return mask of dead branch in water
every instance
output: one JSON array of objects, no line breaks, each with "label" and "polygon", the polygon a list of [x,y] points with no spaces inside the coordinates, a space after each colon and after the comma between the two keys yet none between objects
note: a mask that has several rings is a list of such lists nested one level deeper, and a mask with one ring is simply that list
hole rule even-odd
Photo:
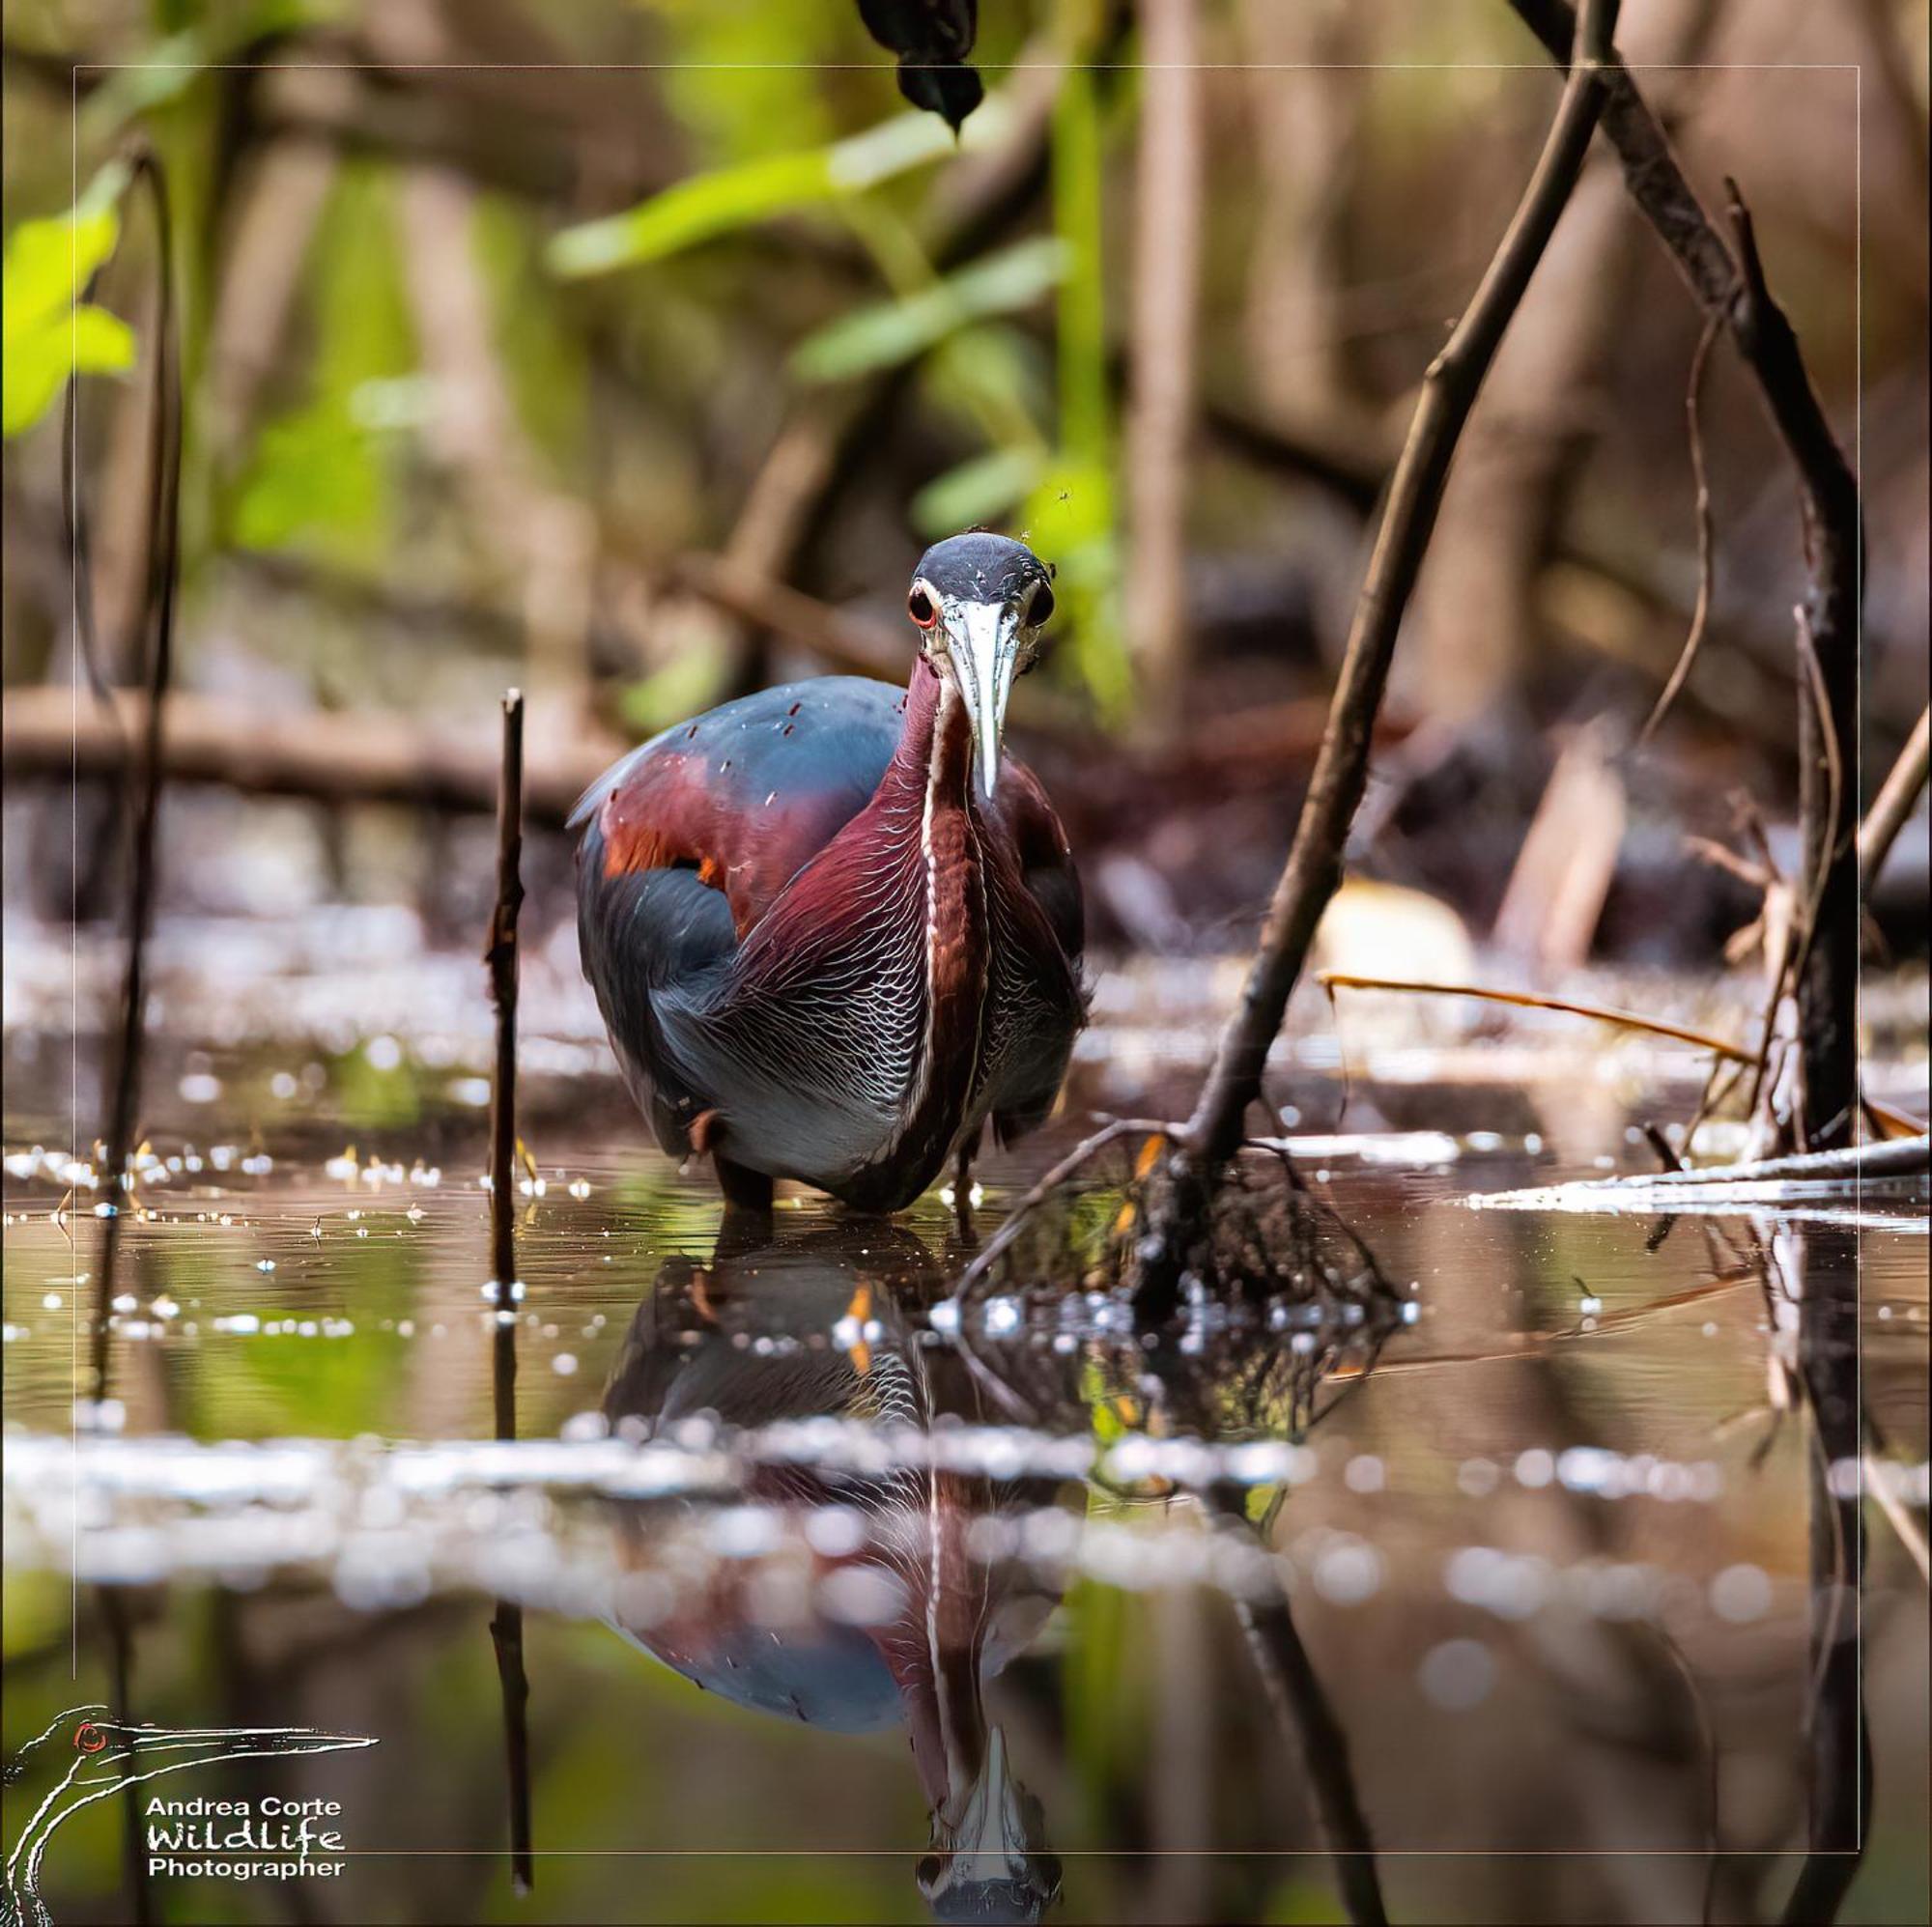
[{"label": "dead branch in water", "polygon": [[1223,1033],[1215,1060],[1151,1215],[1136,1265],[1135,1301],[1142,1314],[1164,1317],[1174,1309],[1187,1250],[1203,1226],[1219,1171],[1240,1143],[1246,1110],[1259,1094],[1264,1066],[1321,917],[1340,881],[1343,850],[1366,783],[1372,730],[1382,700],[1400,625],[1430,540],[1455,448],[1498,347],[1572,192],[1603,105],[1602,74],[1612,50],[1616,0],[1586,0],[1577,28],[1571,70],[1554,122],[1524,196],[1467,310],[1429,370],[1397,469],[1354,616],[1323,740],[1289,858],[1277,885],[1239,1006]]},{"label": "dead branch in water", "polygon": [[[493,1380],[495,1433],[499,1441],[516,1438],[516,1307],[520,1299],[515,1243],[517,1011],[519,981],[518,919],[524,895],[521,877],[524,700],[520,692],[511,690],[502,703],[502,753],[497,817],[497,890],[486,957],[496,1016],[496,1056],[491,1103],[491,1212],[494,1292]],[[490,1625],[503,1704],[508,1776],[512,1876],[517,1892],[529,1892],[533,1880],[530,1781],[527,1720],[528,1683],[524,1663],[522,1608],[499,1600]]]},{"label": "dead branch in water", "polygon": [[180,564],[179,529],[182,441],[182,396],[176,321],[172,229],[165,173],[157,156],[142,149],[131,160],[132,181],[146,184],[156,220],[158,279],[149,452],[149,527],[143,634],[148,670],[146,727],[142,733],[128,924],[128,951],[121,1000],[121,1024],[102,1178],[109,1207],[102,1226],[91,1354],[93,1395],[97,1403],[106,1398],[111,1313],[121,1227],[132,1198],[127,1175],[138,1112],[146,1014],[146,942],[154,912],[156,879],[156,831],[163,779],[162,718],[172,673],[173,635]]}]

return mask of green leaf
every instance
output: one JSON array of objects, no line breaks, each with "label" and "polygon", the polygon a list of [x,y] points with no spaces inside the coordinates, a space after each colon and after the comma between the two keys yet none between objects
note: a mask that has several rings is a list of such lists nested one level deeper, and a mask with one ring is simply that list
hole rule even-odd
[{"label": "green leaf", "polygon": [[910,511],[915,527],[929,540],[951,532],[1004,518],[1038,482],[1044,463],[1042,452],[1032,447],[998,449],[970,460],[935,478],[914,496]]},{"label": "green leaf", "polygon": [[0,397],[0,433],[11,439],[31,427],[50,407],[71,372],[122,373],[133,364],[133,333],[117,316],[91,304],[74,305],[93,275],[112,254],[119,236],[118,199],[127,183],[127,170],[116,162],[100,172],[73,209],[63,215],[21,222],[7,239],[0,308],[0,346],[4,351],[4,395]]},{"label": "green leaf", "polygon": [[804,381],[832,382],[901,364],[923,354],[970,323],[1025,309],[1057,285],[1066,268],[1066,249],[1054,239],[1036,239],[1014,245],[898,300],[867,306],[842,317],[808,337],[791,355],[794,373]]},{"label": "green leaf", "polygon": [[580,278],[664,258],[706,241],[777,216],[858,193],[903,173],[954,153],[996,144],[1011,126],[1010,116],[989,99],[969,123],[965,135],[957,142],[938,118],[921,112],[903,115],[827,147],[763,157],[685,180],[624,213],[566,229],[554,238],[547,254],[552,271],[565,278]]}]

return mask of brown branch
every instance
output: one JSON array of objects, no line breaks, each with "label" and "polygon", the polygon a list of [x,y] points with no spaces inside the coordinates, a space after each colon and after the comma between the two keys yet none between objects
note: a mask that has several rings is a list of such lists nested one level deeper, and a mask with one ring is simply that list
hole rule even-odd
[{"label": "brown branch", "polygon": [[1922,711],[1894,765],[1887,777],[1857,834],[1857,854],[1861,884],[1867,890],[1876,882],[1891,847],[1911,814],[1928,778],[1928,723],[1932,722],[1932,711]]},{"label": "brown branch", "polygon": [[[517,1013],[519,981],[518,920],[524,894],[521,880],[524,699],[512,689],[502,702],[502,745],[497,814],[497,894],[486,956],[496,1015],[496,1055],[491,1106],[491,1215],[494,1291],[493,1385],[495,1434],[499,1441],[516,1438],[516,1308],[521,1298],[515,1245]],[[499,1600],[490,1626],[503,1703],[513,1885],[520,1894],[531,1890],[533,1873],[527,1714],[528,1686],[524,1659],[522,1608]]]},{"label": "brown branch", "polygon": [[174,623],[180,569],[179,521],[182,446],[182,394],[176,322],[172,228],[165,172],[157,156],[144,149],[132,158],[133,180],[147,184],[156,219],[158,278],[148,477],[150,512],[146,593],[147,708],[141,746],[120,1032],[102,1176],[109,1207],[102,1225],[91,1348],[93,1397],[98,1403],[107,1396],[111,1311],[122,1225],[132,1196],[128,1171],[138,1111],[147,1007],[146,947],[156,893],[156,833],[163,781],[162,717],[171,679]]},{"label": "brown branch", "polygon": [[1289,858],[1278,882],[1239,1006],[1223,1033],[1215,1060],[1189,1123],[1187,1141],[1172,1162],[1137,1264],[1136,1303],[1147,1314],[1165,1317],[1174,1306],[1188,1246],[1204,1222],[1213,1184],[1242,1137],[1244,1113],[1260,1092],[1263,1069],[1323,910],[1340,881],[1344,845],[1365,787],[1373,726],[1380,706],[1401,621],[1426,552],[1456,444],[1506,330],[1575,184],[1602,108],[1604,61],[1610,55],[1616,0],[1585,0],[1569,80],[1532,179],[1474,298],[1428,374],[1393,482],[1351,628],[1322,744]]}]

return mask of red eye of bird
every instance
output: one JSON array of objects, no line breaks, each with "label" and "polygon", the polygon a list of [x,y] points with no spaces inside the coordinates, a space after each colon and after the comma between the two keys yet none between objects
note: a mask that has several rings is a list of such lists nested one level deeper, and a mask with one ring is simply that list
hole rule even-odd
[{"label": "red eye of bird", "polygon": [[909,595],[908,609],[912,620],[922,628],[931,628],[937,618],[938,611],[937,605],[923,584],[915,584]]}]

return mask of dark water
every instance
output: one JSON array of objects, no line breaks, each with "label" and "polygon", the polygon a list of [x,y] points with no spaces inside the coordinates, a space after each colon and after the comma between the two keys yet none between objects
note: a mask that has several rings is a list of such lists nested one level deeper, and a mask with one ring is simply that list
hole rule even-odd
[{"label": "dark water", "polygon": [[[1870,1503],[1867,1585],[1822,1623],[1817,1539],[1855,1515],[1831,1496],[1885,1478],[1906,1537],[1925,1534],[1924,1193],[1866,1201],[1865,1220],[1620,1217],[1469,1208],[1468,1196],[1642,1159],[1614,1106],[1556,1150],[1520,1131],[1310,1141],[1308,1247],[1258,1302],[1151,1344],[1102,1285],[1132,1144],[964,1306],[950,1294],[971,1248],[940,1197],[888,1226],[793,1204],[763,1233],[723,1227],[712,1190],[645,1151],[607,1096],[550,1105],[519,1195],[521,1298],[506,1325],[492,1306],[478,1120],[444,1105],[393,1121],[293,1067],[295,1091],[229,1143],[165,1104],[123,1260],[110,1407],[72,1422],[98,1228],[85,1175],[10,1127],[7,1173],[6,1673],[9,1743],[122,1684],[133,1718],[172,1725],[306,1725],[378,1740],[373,1748],[203,1769],[182,1791],[338,1800],[342,1872],[291,1884],[154,1878],[148,1905],[169,1920],[884,1920],[1025,1916],[1055,1891],[1065,1920],[1326,1920],[1364,1878],[1327,1851],[1362,1828],[1393,1919],[1697,1919],[1776,1918],[1804,1845],[1820,1623],[1857,1656],[1870,1715],[1872,1816],[1846,1919],[1923,1918],[1927,1593],[1896,1528]],[[56,1920],[128,1918],[119,1801],[101,1800],[49,1846],[41,1886]],[[511,1890],[503,1704],[490,1627],[495,1601],[522,1606],[535,1889]],[[990,1178],[982,1233],[1072,1130]],[[503,1352],[514,1345],[516,1444],[492,1442]],[[1812,1422],[1820,1367],[1854,1429]],[[1860,1467],[1858,1404],[1881,1442]]]}]

